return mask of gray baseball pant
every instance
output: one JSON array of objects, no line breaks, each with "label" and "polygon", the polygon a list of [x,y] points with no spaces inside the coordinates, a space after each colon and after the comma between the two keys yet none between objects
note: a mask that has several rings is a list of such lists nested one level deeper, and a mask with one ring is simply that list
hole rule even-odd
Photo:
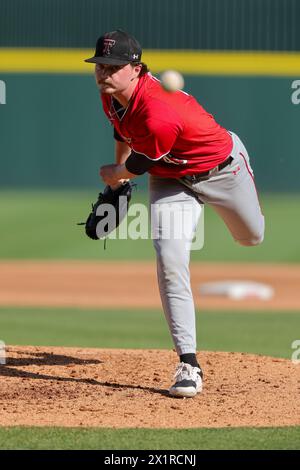
[{"label": "gray baseball pant", "polygon": [[221,216],[236,242],[246,246],[258,245],[263,241],[264,233],[264,217],[261,210],[253,178],[253,174],[249,161],[249,157],[246,149],[237,135],[231,132],[233,140],[232,163],[221,170],[214,170],[210,176],[196,183],[189,181],[184,178],[178,179],[163,178],[150,175],[150,194],[152,235],[156,252],[158,282],[162,304],[171,335],[178,355],[197,352],[196,337],[195,308],[191,289],[189,265],[191,244],[201,212],[204,204],[208,204]]}]

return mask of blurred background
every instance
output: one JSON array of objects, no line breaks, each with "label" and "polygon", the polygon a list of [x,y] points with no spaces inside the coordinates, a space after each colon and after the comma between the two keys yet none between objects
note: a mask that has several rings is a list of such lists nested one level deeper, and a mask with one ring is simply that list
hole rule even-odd
[{"label": "blurred background", "polygon": [[[144,48],[143,59],[156,77],[164,69],[175,68],[184,74],[185,90],[195,96],[221,125],[238,133],[249,151],[267,221],[266,243],[253,251],[234,246],[223,224],[206,209],[206,249],[192,255],[196,259],[249,261],[299,261],[298,232],[300,159],[299,154],[300,96],[300,28],[300,1],[294,0],[84,0],[0,0],[0,75],[2,95],[0,108],[1,140],[0,204],[1,234],[0,257],[5,258],[154,258],[150,241],[113,241],[108,254],[95,244],[84,238],[82,229],[75,224],[85,219],[91,203],[103,187],[98,176],[99,166],[113,161],[113,146],[112,129],[103,114],[93,75],[93,66],[83,61],[93,53],[96,40],[103,32],[121,28],[136,36]],[[138,178],[136,201],[146,201],[147,177]]]},{"label": "blurred background", "polygon": [[[108,240],[105,251],[102,241],[96,242],[87,238],[78,223],[84,221],[103,186],[98,175],[99,167],[114,160],[113,132],[103,113],[93,74],[93,65],[83,62],[93,54],[97,38],[105,32],[121,28],[136,36],[144,49],[143,59],[157,78],[164,69],[176,69],[184,75],[185,87],[222,126],[237,133],[248,148],[266,221],[265,243],[255,248],[240,247],[234,242],[223,223],[209,207],[205,208],[205,236],[204,249],[192,252],[194,288],[199,326],[197,336],[200,356],[203,350],[242,351],[291,359],[293,341],[300,338],[300,246],[299,242],[300,174],[300,0],[0,0],[0,338],[5,344],[119,348],[173,348],[160,304],[155,277],[155,257],[151,240]],[[272,285],[276,282],[273,304],[258,300],[252,309],[247,300],[235,303],[204,304],[199,294],[199,282],[222,278],[258,279]],[[147,202],[147,176],[136,179],[138,186],[131,202]]]}]

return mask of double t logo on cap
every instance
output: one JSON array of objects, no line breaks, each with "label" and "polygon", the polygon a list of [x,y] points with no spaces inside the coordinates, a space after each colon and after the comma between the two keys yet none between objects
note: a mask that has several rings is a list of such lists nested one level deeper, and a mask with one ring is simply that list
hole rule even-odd
[{"label": "double t logo on cap", "polygon": [[103,55],[105,55],[106,56],[111,54],[111,47],[113,47],[115,45],[116,41],[112,39],[106,38],[104,38],[103,43]]}]

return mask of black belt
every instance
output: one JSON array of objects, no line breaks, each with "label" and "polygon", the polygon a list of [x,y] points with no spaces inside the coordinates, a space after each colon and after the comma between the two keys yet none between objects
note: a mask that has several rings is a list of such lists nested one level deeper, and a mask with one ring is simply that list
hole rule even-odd
[{"label": "black belt", "polygon": [[200,172],[192,175],[187,175],[183,177],[185,179],[195,184],[196,183],[204,178],[206,178],[210,176],[213,172],[219,171],[223,169],[227,166],[233,161],[233,157],[229,156],[228,158],[216,167],[210,170],[204,172]]}]

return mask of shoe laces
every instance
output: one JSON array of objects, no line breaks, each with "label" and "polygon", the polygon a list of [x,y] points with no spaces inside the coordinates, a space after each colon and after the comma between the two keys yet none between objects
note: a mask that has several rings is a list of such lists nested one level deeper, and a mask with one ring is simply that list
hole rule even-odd
[{"label": "shoe laces", "polygon": [[199,376],[200,369],[196,367],[194,367],[189,364],[182,362],[177,365],[174,377],[175,381],[178,382],[184,380],[192,380],[196,382],[198,380]]}]

